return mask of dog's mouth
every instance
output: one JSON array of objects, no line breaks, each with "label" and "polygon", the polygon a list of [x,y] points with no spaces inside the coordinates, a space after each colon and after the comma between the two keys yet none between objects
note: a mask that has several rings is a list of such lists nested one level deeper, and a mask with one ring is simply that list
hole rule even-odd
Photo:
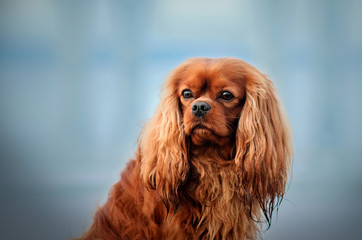
[{"label": "dog's mouth", "polygon": [[192,127],[189,135],[191,139],[194,144],[199,146],[206,145],[214,144],[219,145],[224,145],[229,142],[230,138],[229,136],[222,136],[220,135],[214,130],[208,126],[200,123],[197,123]]},{"label": "dog's mouth", "polygon": [[208,132],[214,133],[211,129],[204,125],[199,123],[200,124],[196,124],[192,129],[191,133],[195,132],[193,131],[201,130],[210,131]]},{"label": "dog's mouth", "polygon": [[203,136],[208,137],[206,136],[211,136],[219,138],[224,138],[224,136],[219,135],[219,134],[209,127],[203,124],[199,123],[192,128],[190,136],[191,135],[196,135]]}]

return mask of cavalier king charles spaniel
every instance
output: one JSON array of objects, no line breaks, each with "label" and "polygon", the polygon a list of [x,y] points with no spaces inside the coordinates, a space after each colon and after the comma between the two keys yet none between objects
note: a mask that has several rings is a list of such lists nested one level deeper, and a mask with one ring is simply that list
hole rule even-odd
[{"label": "cavalier king charles spaniel", "polygon": [[289,125],[272,82],[254,67],[240,59],[230,58],[191,58],[173,71],[164,85],[160,103],[154,115],[145,126],[139,138],[138,147],[134,159],[129,162],[121,177],[120,181],[114,185],[104,206],[96,212],[93,223],[89,230],[81,239],[100,239],[105,240],[132,239],[255,239],[261,235],[259,230],[264,218],[270,228],[273,211],[278,207],[284,195],[292,158],[292,146]]}]

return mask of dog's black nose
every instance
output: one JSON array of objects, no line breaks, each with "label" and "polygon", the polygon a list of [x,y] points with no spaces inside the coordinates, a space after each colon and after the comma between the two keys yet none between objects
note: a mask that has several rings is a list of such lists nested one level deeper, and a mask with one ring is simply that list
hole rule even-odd
[{"label": "dog's black nose", "polygon": [[192,108],[192,112],[195,116],[200,118],[204,116],[211,108],[211,107],[208,103],[204,102],[197,102],[193,104]]}]

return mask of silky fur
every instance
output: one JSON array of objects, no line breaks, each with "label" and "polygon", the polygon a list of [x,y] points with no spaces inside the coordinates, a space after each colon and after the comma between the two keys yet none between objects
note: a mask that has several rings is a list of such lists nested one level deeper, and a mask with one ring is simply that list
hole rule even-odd
[{"label": "silky fur", "polygon": [[[89,230],[81,239],[245,239],[257,239],[263,216],[270,225],[273,212],[283,198],[291,164],[292,150],[289,125],[271,81],[251,65],[239,59],[229,58],[214,59],[202,58],[194,58],[188,60],[173,71],[164,86],[160,103],[153,117],[145,126],[140,136],[135,159],[130,161],[119,182],[113,186],[106,203],[96,212],[93,223]],[[218,101],[212,94],[220,82],[224,82],[223,87],[236,93],[236,99],[229,102]],[[212,108],[201,120],[192,115],[190,109],[192,103],[200,100],[209,102]],[[187,82],[199,94],[190,100],[182,99],[182,86]],[[211,130],[192,130],[199,121],[206,123]]]}]

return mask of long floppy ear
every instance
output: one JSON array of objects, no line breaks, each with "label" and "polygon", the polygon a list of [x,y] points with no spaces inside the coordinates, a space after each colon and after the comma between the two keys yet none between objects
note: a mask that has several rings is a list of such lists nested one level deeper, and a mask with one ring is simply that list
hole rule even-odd
[{"label": "long floppy ear", "polygon": [[262,210],[267,221],[270,227],[273,210],[278,207],[283,197],[288,176],[290,169],[291,159],[293,154],[289,123],[284,113],[272,82],[263,75],[254,69],[245,75],[245,84],[246,92],[245,103],[239,121],[236,137],[236,155],[235,162],[243,191],[243,195],[250,204],[256,201],[260,204]]},{"label": "long floppy ear", "polygon": [[176,84],[180,69],[176,69],[166,82],[163,90],[160,103],[153,117],[146,125],[141,135],[139,143],[141,152],[141,177],[146,185],[151,189],[156,189],[163,198],[169,201],[172,196],[176,196],[178,187],[184,182],[188,174],[189,166],[187,159],[187,150],[186,146],[185,135],[182,124],[182,114],[180,110]]}]

